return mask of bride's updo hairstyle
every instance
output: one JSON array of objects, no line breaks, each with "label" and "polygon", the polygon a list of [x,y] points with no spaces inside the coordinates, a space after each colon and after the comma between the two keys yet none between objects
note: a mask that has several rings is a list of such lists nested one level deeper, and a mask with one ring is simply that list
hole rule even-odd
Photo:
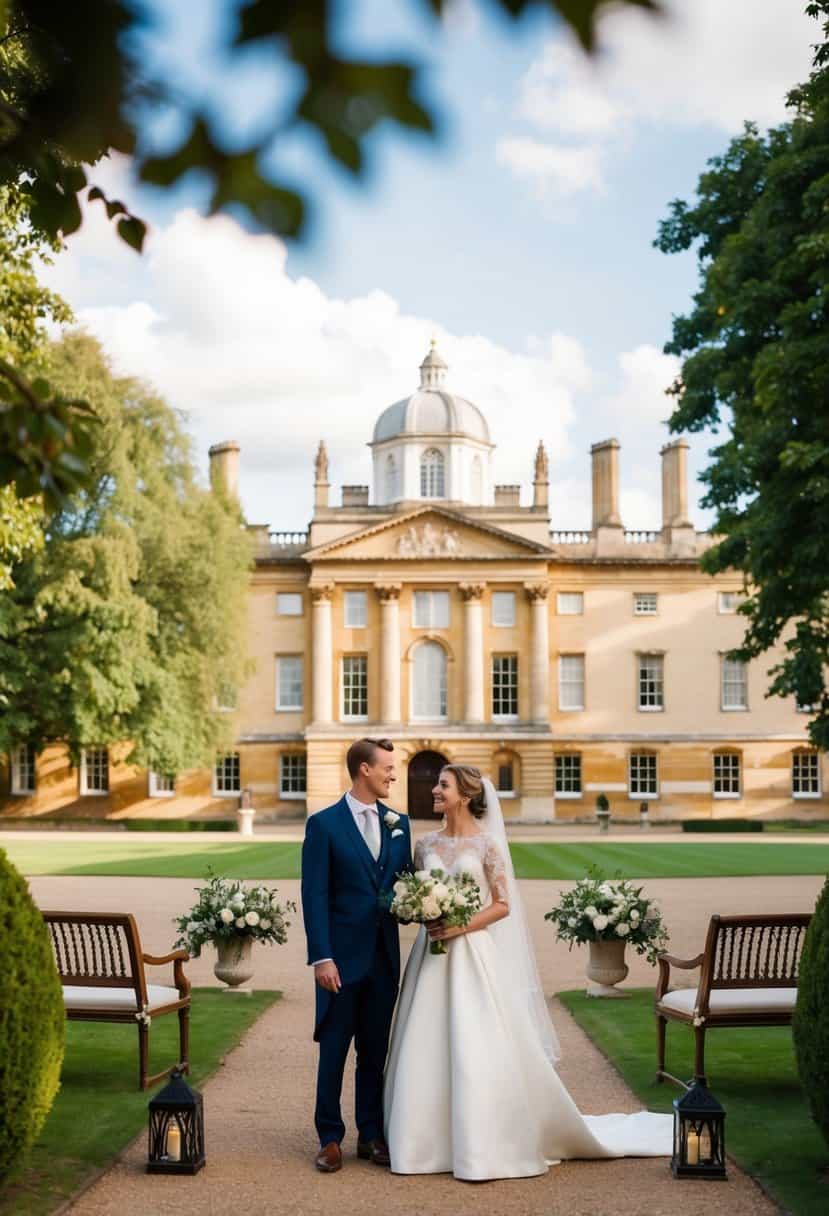
[{"label": "bride's updo hairstyle", "polygon": [[469,799],[469,810],[474,817],[480,818],[485,814],[487,807],[481,771],[472,766],[463,764],[448,764],[443,767],[443,772],[451,772],[454,776],[461,796]]}]

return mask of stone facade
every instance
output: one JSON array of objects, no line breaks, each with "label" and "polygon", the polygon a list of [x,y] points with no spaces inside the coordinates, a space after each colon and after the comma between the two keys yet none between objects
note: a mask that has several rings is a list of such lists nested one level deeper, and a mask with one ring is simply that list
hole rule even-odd
[{"label": "stone facade", "polygon": [[[741,637],[740,576],[708,577],[698,559],[712,539],[688,521],[687,444],[680,439],[662,448],[663,521],[653,533],[625,530],[619,511],[619,443],[613,438],[592,446],[593,526],[583,533],[550,531],[548,461],[542,445],[534,456],[532,505],[521,506],[519,488],[491,486],[489,464],[464,497],[450,498],[433,472],[449,449],[458,470],[491,447],[481,412],[444,389],[445,365],[433,349],[421,367],[421,390],[384,413],[375,431],[376,461],[430,459],[422,483],[410,469],[398,484],[427,490],[415,498],[376,493],[384,467],[377,463],[373,506],[367,487],[343,486],[343,505],[331,506],[327,455],[321,443],[314,464],[314,512],[308,532],[287,534],[253,526],[257,550],[249,597],[249,645],[256,671],[238,696],[235,755],[220,775],[202,772],[178,775],[173,792],[154,790],[148,774],[128,768],[111,748],[109,792],[85,795],[61,748],[50,748],[37,762],[36,790],[4,797],[4,812],[169,816],[236,809],[240,788],[248,788],[255,808],[274,817],[294,817],[326,806],[346,785],[344,758],[349,742],[361,735],[388,735],[395,741],[399,769],[392,804],[399,809],[428,814],[428,790],[442,758],[476,764],[501,786],[506,817],[528,822],[591,816],[598,793],[606,793],[614,815],[637,817],[644,801],[652,819],[742,815],[778,817],[826,814],[825,757],[809,749],[805,717],[793,704],[763,696],[777,653],[741,672],[724,658]],[[239,447],[227,442],[211,449],[212,477],[237,486]],[[412,417],[428,418],[429,432],[412,431]]]}]

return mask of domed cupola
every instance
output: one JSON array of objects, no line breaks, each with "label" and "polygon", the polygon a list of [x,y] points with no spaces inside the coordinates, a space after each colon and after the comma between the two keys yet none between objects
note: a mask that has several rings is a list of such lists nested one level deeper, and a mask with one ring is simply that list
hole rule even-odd
[{"label": "domed cupola", "polygon": [[433,339],[429,351],[420,365],[420,387],[416,392],[384,410],[375,424],[372,442],[374,469],[374,502],[380,505],[403,501],[431,499],[477,505],[488,505],[492,502],[491,463],[492,444],[487,423],[480,410],[469,401],[447,390],[445,386],[448,368]]}]

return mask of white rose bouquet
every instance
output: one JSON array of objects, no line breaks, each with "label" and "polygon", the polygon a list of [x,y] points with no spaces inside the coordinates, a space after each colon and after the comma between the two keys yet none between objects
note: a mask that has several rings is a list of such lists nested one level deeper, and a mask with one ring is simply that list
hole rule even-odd
[{"label": "white rose bouquet", "polygon": [[296,904],[289,900],[283,905],[279,903],[277,890],[260,885],[246,888],[240,880],[223,879],[208,870],[208,885],[197,889],[198,900],[188,913],[173,919],[179,934],[174,947],[183,947],[196,958],[205,944],[221,940],[250,938],[270,944],[285,944],[290,923],[286,913],[296,911]]},{"label": "white rose bouquet", "polygon": [[579,881],[571,890],[563,892],[557,905],[544,916],[557,927],[556,937],[573,945],[591,941],[627,940],[638,954],[647,956],[649,962],[655,966],[658,953],[667,945],[668,935],[663,923],[661,911],[655,900],[642,896],[643,887],[635,887],[628,881],[617,878],[610,880],[597,868],[591,867],[586,878]]},{"label": "white rose bouquet", "polygon": [[[427,923],[441,920],[446,926],[465,927],[482,905],[480,889],[472,876],[464,873],[451,877],[438,868],[430,871],[405,872],[398,875],[393,887],[389,911],[401,923]],[[431,941],[430,952],[435,955],[447,954],[447,944],[442,941]]]}]

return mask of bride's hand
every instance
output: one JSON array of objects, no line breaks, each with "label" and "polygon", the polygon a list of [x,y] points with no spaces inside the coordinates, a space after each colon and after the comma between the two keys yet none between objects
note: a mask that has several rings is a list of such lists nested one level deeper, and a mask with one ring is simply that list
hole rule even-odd
[{"label": "bride's hand", "polygon": [[457,926],[448,926],[441,920],[427,923],[427,931],[431,941],[449,940],[453,938],[464,934],[464,928]]}]

